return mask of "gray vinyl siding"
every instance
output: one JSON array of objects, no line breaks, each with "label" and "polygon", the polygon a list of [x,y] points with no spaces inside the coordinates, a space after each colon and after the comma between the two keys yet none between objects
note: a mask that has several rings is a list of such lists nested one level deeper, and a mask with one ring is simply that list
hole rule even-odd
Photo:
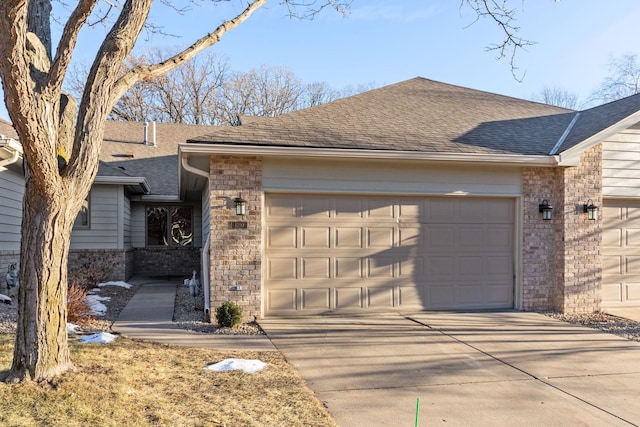
[{"label": "gray vinyl siding", "polygon": [[22,204],[24,192],[24,180],[22,176],[9,170],[4,168],[0,168],[0,198],[3,202],[0,202],[0,250],[13,251],[20,251],[22,211]]},{"label": "gray vinyl siding", "polygon": [[602,176],[603,196],[608,197],[633,198],[640,198],[640,126],[637,125],[620,132],[606,140],[603,144]]},{"label": "gray vinyl siding", "polygon": [[131,203],[128,197],[124,196],[123,211],[123,233],[124,231],[123,238],[124,248],[128,248],[132,246],[131,225]]},{"label": "gray vinyl siding", "polygon": [[85,229],[83,228],[74,228],[71,238],[71,249],[77,250],[88,249],[122,249],[122,220],[123,189],[122,186],[110,185],[94,185],[91,190],[89,207],[90,215],[90,227]]}]

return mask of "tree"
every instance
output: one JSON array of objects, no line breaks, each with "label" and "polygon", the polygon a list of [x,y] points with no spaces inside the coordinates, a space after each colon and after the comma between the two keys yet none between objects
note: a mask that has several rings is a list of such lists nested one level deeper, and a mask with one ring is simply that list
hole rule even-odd
[{"label": "tree", "polygon": [[539,93],[533,96],[533,100],[547,104],[570,109],[575,109],[577,105],[577,95],[574,93],[559,87],[544,87]]},{"label": "tree", "polygon": [[599,87],[592,92],[589,99],[589,103],[597,103],[597,104],[609,102],[639,93],[640,93],[640,65],[636,53],[628,53],[618,57],[611,57],[608,66],[610,74],[603,80]]},{"label": "tree", "polygon": [[[228,31],[241,25],[258,9],[266,4],[267,0],[245,1],[245,8],[179,53],[157,63],[136,65],[129,69],[123,67],[149,17],[152,0],[126,0],[101,3],[97,0],[78,0],[66,16],[54,20],[63,23],[61,35],[56,45],[52,43],[52,0],[1,0],[0,5],[0,71],[7,110],[23,147],[25,162],[25,190],[24,194],[20,262],[20,284],[18,299],[18,322],[12,366],[7,377],[9,381],[48,380],[71,368],[66,330],[67,262],[72,225],[97,173],[99,152],[104,132],[105,121],[120,98],[136,83],[159,77],[198,55],[221,39]],[[80,32],[95,11],[99,23],[112,22],[112,26],[102,41],[88,74],[79,103],[71,96],[63,92],[62,88]],[[522,46],[512,35],[515,28],[510,25],[510,11],[495,1],[463,0],[480,14],[486,12],[501,25],[507,38],[503,46]],[[282,0],[290,15],[310,18],[326,7],[344,12],[350,0]],[[59,169],[56,152],[63,147],[70,155],[66,166]]]},{"label": "tree", "polygon": [[[71,368],[66,331],[67,264],[70,236],[74,220],[89,191],[98,167],[98,155],[103,137],[105,121],[119,98],[138,82],[160,76],[194,57],[218,41],[229,31],[245,22],[266,0],[250,1],[246,8],[182,51],[166,60],[148,65],[137,65],[119,74],[112,70],[121,70],[144,26],[153,0],[126,0],[119,6],[119,10],[96,55],[87,77],[79,104],[61,90],[80,31],[94,10],[99,0],[79,0],[67,18],[54,53],[51,37],[51,0],[3,0],[0,4],[0,70],[7,109],[23,147],[25,159],[25,181],[20,262],[20,284],[18,299],[18,324],[12,366],[7,379],[13,381],[50,379]],[[56,153],[61,146],[71,153],[67,165],[59,170]],[[343,10],[344,4],[332,0],[323,5]],[[291,13],[296,13],[295,1],[286,1]]]}]

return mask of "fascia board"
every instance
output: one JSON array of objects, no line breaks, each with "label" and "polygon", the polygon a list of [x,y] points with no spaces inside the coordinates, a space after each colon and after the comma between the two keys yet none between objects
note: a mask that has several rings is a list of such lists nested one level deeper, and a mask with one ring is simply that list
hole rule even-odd
[{"label": "fascia board", "polygon": [[148,193],[150,190],[150,188],[145,177],[131,177],[127,176],[123,177],[103,176],[97,176],[94,180],[94,184],[100,184],[123,185],[136,185],[140,186],[143,192]]},{"label": "fascia board", "polygon": [[543,155],[484,154],[466,153],[442,153],[406,151],[352,149],[332,149],[297,147],[287,147],[256,145],[208,144],[189,143],[179,145],[179,151],[183,153],[204,154],[252,155],[261,156],[288,157],[302,157],[335,158],[398,160],[413,160],[455,162],[507,164],[525,166],[545,166],[549,167],[558,166],[558,156]]}]

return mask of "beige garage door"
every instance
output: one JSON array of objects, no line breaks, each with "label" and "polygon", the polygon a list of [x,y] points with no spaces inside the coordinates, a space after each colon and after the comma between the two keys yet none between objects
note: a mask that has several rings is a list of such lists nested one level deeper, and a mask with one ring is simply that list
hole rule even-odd
[{"label": "beige garage door", "polygon": [[293,315],[331,312],[404,311],[427,309],[463,309],[512,308],[514,289],[514,199],[456,198],[410,198],[386,197],[270,194],[266,196],[265,311],[267,315]]},{"label": "beige garage door", "polygon": [[640,305],[640,201],[616,200],[605,200],[603,211],[603,244],[602,255],[603,277],[602,297],[604,306]]}]

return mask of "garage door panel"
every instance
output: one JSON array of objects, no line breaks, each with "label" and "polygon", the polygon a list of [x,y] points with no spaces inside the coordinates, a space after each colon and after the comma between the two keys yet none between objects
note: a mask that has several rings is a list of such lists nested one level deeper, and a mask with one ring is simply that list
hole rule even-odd
[{"label": "garage door panel", "polygon": [[613,256],[602,256],[602,261],[603,275],[606,276],[621,275],[622,273],[623,257],[618,255]]},{"label": "garage door panel", "polygon": [[302,247],[305,248],[317,249],[326,248],[328,249],[330,247],[330,243],[331,227],[301,227],[302,243]]},{"label": "garage door panel", "polygon": [[[279,216],[266,218],[265,266],[266,314],[317,313],[336,310],[369,310],[485,308],[513,308],[514,199],[472,199],[448,197],[434,197],[282,195],[274,202],[268,194],[264,203]],[[496,220],[497,211],[509,213],[506,220]]]},{"label": "garage door panel", "polygon": [[359,258],[349,257],[340,257],[335,259],[335,278],[340,280],[343,279],[361,279],[363,276],[362,259],[358,257]]},{"label": "garage door panel", "polygon": [[390,278],[394,277],[394,267],[397,261],[392,257],[387,257],[380,256],[376,257],[372,257],[366,258],[367,272],[367,277],[376,278]]},{"label": "garage door panel", "polygon": [[265,204],[266,215],[267,219],[288,218],[295,218],[298,214],[299,203],[297,198],[289,196],[270,195]]},{"label": "garage door panel", "polygon": [[335,287],[335,293],[336,309],[359,309],[363,307],[363,289],[360,287]]},{"label": "garage door panel", "polygon": [[339,249],[345,249],[349,248],[353,249],[362,248],[362,241],[363,229],[360,227],[335,227],[335,247]]},{"label": "garage door panel", "polygon": [[367,303],[367,307],[373,309],[388,309],[394,306],[394,287],[383,287],[369,287],[366,289]]},{"label": "garage door panel", "polygon": [[297,258],[293,257],[280,258],[276,257],[269,257],[267,264],[267,274],[268,280],[277,280],[296,279],[298,278],[297,271]]},{"label": "garage door panel", "polygon": [[320,310],[325,311],[330,309],[330,296],[331,288],[304,288],[301,290],[302,302],[302,310]]},{"label": "garage door panel", "polygon": [[344,218],[348,219],[361,218],[363,217],[364,205],[364,201],[362,198],[342,197],[335,197],[335,218]]},{"label": "garage door panel", "polygon": [[331,272],[330,268],[331,264],[331,259],[328,257],[306,257],[302,259],[302,279],[329,279],[331,276]]},{"label": "garage door panel", "polygon": [[325,220],[330,217],[331,209],[331,200],[327,199],[322,199],[306,197],[301,197],[300,202],[300,216],[310,220],[314,219],[321,220]]},{"label": "garage door panel", "polygon": [[626,299],[631,303],[639,303],[640,301],[640,281],[633,283],[625,283]]},{"label": "garage door panel", "polygon": [[623,247],[622,230],[618,228],[613,229],[607,229],[603,230],[602,239],[603,246],[612,247]]},{"label": "garage door panel", "polygon": [[424,288],[417,286],[412,285],[410,286],[402,286],[398,287],[398,297],[399,307],[403,309],[412,308],[423,308],[425,299],[424,296]]},{"label": "garage door panel", "polygon": [[267,248],[285,248],[292,249],[297,247],[297,228],[292,226],[269,226],[267,229]]},{"label": "garage door panel", "polygon": [[378,199],[374,198],[368,200],[367,201],[367,217],[371,218],[390,219],[395,217],[394,207],[396,202],[387,198],[382,198]]},{"label": "garage door panel", "polygon": [[290,311],[298,309],[297,302],[297,288],[286,288],[284,289],[271,289],[267,291],[267,301],[266,303],[269,311]]},{"label": "garage door panel", "polygon": [[394,246],[394,236],[395,228],[391,227],[383,227],[380,226],[376,227],[367,227],[366,231],[367,241],[367,247],[372,248],[389,249]]},{"label": "garage door panel", "polygon": [[640,228],[627,228],[626,231],[626,237],[625,242],[627,247],[629,247],[640,248]]},{"label": "garage door panel", "polygon": [[635,275],[640,274],[640,255],[636,256],[626,256],[624,260],[624,275]]}]

